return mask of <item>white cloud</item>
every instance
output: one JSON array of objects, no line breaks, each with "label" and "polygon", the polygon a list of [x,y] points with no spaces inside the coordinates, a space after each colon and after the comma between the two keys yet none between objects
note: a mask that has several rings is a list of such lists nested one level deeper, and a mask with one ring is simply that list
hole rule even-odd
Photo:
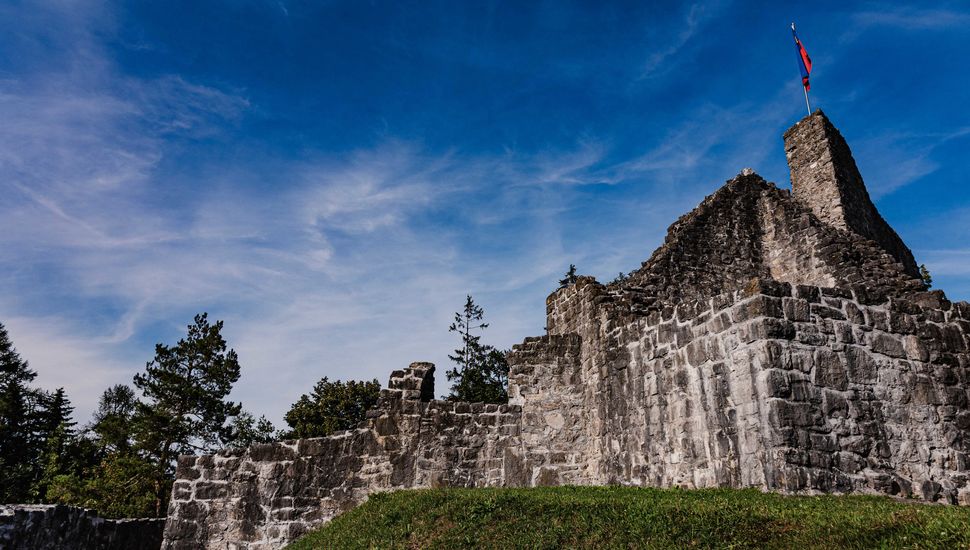
[{"label": "white cloud", "polygon": [[2,321],[19,353],[38,374],[36,385],[48,390],[64,386],[77,412],[75,418],[82,424],[88,421],[91,411],[95,410],[101,393],[109,386],[120,383],[131,384],[131,366],[125,351],[110,343],[99,341],[96,335],[86,334],[82,326],[67,322],[58,317],[40,316],[36,317],[8,316]]}]

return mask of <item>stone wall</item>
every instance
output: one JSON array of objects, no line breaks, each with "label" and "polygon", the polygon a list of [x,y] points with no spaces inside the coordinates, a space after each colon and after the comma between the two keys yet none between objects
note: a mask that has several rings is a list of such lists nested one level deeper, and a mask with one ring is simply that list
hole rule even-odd
[{"label": "stone wall", "polygon": [[0,505],[0,549],[9,550],[120,550],[139,549],[149,550],[161,548],[165,520],[152,518],[144,519],[104,519],[91,510],[61,505]]},{"label": "stone wall", "polygon": [[184,456],[180,458],[169,511],[164,548],[278,548],[343,511],[360,504],[370,492],[415,487],[517,485],[527,484],[531,474],[524,471],[520,440],[521,408],[513,405],[485,405],[432,400],[434,366],[427,363],[414,363],[407,369],[393,372],[387,390],[383,390],[379,403],[360,427],[326,437],[257,445],[244,450],[227,451],[211,456]]},{"label": "stone wall", "polygon": [[434,368],[425,362],[394,374],[377,407],[361,427],[324,438],[279,442],[210,456],[181,458],[166,533],[166,548],[277,548],[366,499],[371,492],[403,488],[617,484],[669,487],[751,487],[786,492],[855,492],[902,495],[930,501],[970,504],[967,469],[970,458],[970,360],[970,303],[951,304],[933,294],[918,303],[894,298],[875,304],[867,293],[754,280],[747,289],[646,314],[631,315],[596,282],[587,279],[584,292],[571,287],[556,292],[575,301],[565,308],[591,319],[581,331],[527,339],[510,353],[510,405],[488,405],[425,400]]},{"label": "stone wall", "polygon": [[[755,280],[744,290],[631,318],[622,300],[611,299],[606,287],[584,279],[583,290],[564,289],[550,297],[550,327],[562,325],[553,317],[561,312],[589,319],[579,335],[584,345],[577,373],[588,373],[581,382],[589,399],[582,406],[589,414],[585,432],[599,437],[587,447],[586,456],[597,459],[589,482],[660,486],[751,486],[788,492],[845,491],[897,494],[928,500],[970,504],[967,470],[970,459],[970,355],[970,304],[951,304],[939,293],[920,293],[909,299],[887,298],[859,289],[818,288]],[[513,352],[513,374],[526,373],[531,365]]]}]

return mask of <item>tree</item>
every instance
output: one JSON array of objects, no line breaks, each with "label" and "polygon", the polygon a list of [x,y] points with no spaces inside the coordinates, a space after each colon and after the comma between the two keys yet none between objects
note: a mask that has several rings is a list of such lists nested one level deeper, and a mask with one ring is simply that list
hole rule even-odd
[{"label": "tree", "polygon": [[472,331],[483,330],[488,327],[488,323],[483,323],[484,311],[468,294],[463,311],[455,313],[455,320],[449,327],[449,332],[457,332],[461,338],[461,345],[449,358],[458,366],[445,372],[448,380],[453,382],[449,399],[464,401],[496,403],[507,402],[507,387],[508,365],[504,354],[491,346],[481,344],[481,335],[476,335]]},{"label": "tree", "polygon": [[56,431],[60,431],[66,436],[71,438],[74,434],[74,427],[76,423],[72,419],[74,409],[66,395],[64,388],[60,388],[49,394],[41,393],[36,423],[41,435],[41,439],[45,440]]},{"label": "tree", "polygon": [[73,408],[63,388],[59,388],[52,394],[41,393],[35,423],[38,432],[36,435],[40,449],[38,477],[34,483],[31,492],[35,500],[43,501],[52,480],[59,475],[68,473],[76,466],[75,461],[82,458],[74,448],[77,444],[74,429],[76,423],[72,420]]},{"label": "tree", "polygon": [[380,394],[380,384],[376,379],[371,381],[330,381],[325,376],[315,386],[310,395],[304,394],[291,407],[284,417],[291,430],[284,435],[289,438],[303,438],[327,436],[338,430],[350,429],[364,420],[367,411],[376,405]]},{"label": "tree", "polygon": [[231,434],[230,440],[227,442],[227,446],[233,448],[244,448],[257,443],[268,443],[278,439],[276,430],[272,423],[264,416],[260,416],[258,420],[250,412],[243,411],[233,418],[230,424]]},{"label": "tree", "polygon": [[925,264],[920,264],[920,274],[923,281],[927,289],[932,287],[933,280],[931,275],[928,269]]},{"label": "tree", "polygon": [[[234,350],[229,349],[221,334],[223,322],[209,323],[206,312],[195,316],[193,324],[188,326],[188,335],[174,346],[156,345],[155,358],[147,364],[145,373],[135,375],[134,383],[147,401],[137,403],[134,424],[138,445],[150,462],[157,465],[163,478],[174,472],[174,462],[179,454],[214,450],[219,443],[230,438],[232,430],[226,424],[227,418],[241,413],[241,405],[225,400],[241,373],[238,358]],[[162,515],[167,496],[162,483],[156,487],[156,515]]]},{"label": "tree", "polygon": [[575,283],[577,279],[577,270],[575,264],[570,264],[569,268],[564,278],[559,281],[560,288],[564,288],[567,286]]},{"label": "tree", "polygon": [[0,502],[28,502],[31,498],[31,489],[39,474],[38,457],[42,448],[42,442],[38,437],[36,409],[41,397],[40,393],[27,385],[36,378],[36,374],[20,356],[15,349],[4,326],[0,323]]},{"label": "tree", "polygon": [[171,491],[171,480],[151,461],[133,454],[113,453],[105,457],[91,469],[82,474],[73,473],[56,476],[52,481],[45,496],[47,501],[95,509],[102,515],[108,517],[148,517],[157,514],[157,497],[160,486],[165,491]]},{"label": "tree", "polygon": [[55,459],[49,455],[43,478],[41,497],[48,502],[66,504],[96,509],[103,515],[110,517],[141,517],[155,515],[156,486],[169,487],[162,470],[148,460],[138,455],[133,445],[131,435],[137,401],[133,390],[127,385],[119,384],[109,388],[102,393],[92,421],[81,434],[68,441],[64,454]]},{"label": "tree", "polygon": [[132,446],[131,437],[131,425],[136,410],[137,402],[134,392],[128,385],[118,384],[105,390],[99,400],[99,405],[89,429],[102,454],[115,453],[126,453],[130,451]]}]

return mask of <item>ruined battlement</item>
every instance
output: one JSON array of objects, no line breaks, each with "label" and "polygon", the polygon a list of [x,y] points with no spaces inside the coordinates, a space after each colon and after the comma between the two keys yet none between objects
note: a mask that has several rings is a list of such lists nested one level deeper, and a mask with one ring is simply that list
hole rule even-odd
[{"label": "ruined battlement", "polygon": [[209,456],[181,456],[166,526],[164,548],[278,548],[366,499],[372,492],[419,487],[516,487],[614,484],[662,487],[750,487],[788,493],[848,492],[905,496],[930,502],[970,505],[970,303],[951,303],[942,291],[928,292],[916,273],[912,254],[873,206],[844,139],[819,110],[784,134],[794,190],[790,194],[746,169],[672,224],[664,243],[627,280],[605,285],[586,275],[548,295],[546,335],[527,338],[509,352],[509,404],[496,405],[434,400],[434,365],[419,362],[393,372],[377,404],[360,426],[325,438],[277,442]]},{"label": "ruined battlement", "polygon": [[791,172],[792,187],[795,198],[810,208],[819,219],[834,227],[851,232],[875,242],[900,263],[906,273],[918,278],[919,272],[913,254],[898,235],[881,216],[871,201],[862,178],[848,145],[838,130],[820,109],[795,124],[784,135],[786,155]]}]

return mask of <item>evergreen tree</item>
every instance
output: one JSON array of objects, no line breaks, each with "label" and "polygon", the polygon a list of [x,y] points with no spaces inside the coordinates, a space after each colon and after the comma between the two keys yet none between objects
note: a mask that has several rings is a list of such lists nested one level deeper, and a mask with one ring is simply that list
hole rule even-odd
[{"label": "evergreen tree", "polygon": [[504,354],[493,347],[481,343],[481,336],[472,332],[488,328],[488,323],[483,323],[484,311],[468,294],[463,311],[455,313],[455,320],[449,327],[449,332],[457,332],[461,338],[461,345],[449,358],[458,366],[446,372],[447,379],[453,382],[449,399],[464,401],[496,403],[507,402],[507,387],[508,365]]},{"label": "evergreen tree", "polygon": [[337,381],[331,382],[325,377],[314,386],[312,393],[302,395],[286,414],[285,419],[291,430],[284,435],[288,438],[302,438],[327,436],[338,430],[350,429],[365,419],[367,411],[376,405],[380,394],[380,384],[376,379],[368,382],[351,380],[346,382]]},{"label": "evergreen tree", "polygon": [[101,453],[128,453],[131,449],[131,426],[137,403],[134,392],[128,385],[118,384],[105,390],[99,400],[99,405],[89,429]]},{"label": "evergreen tree", "polygon": [[570,264],[569,268],[564,278],[559,281],[560,288],[565,288],[565,287],[575,283],[577,279],[577,270],[575,264]]},{"label": "evergreen tree", "polygon": [[40,408],[37,414],[37,423],[42,435],[42,439],[47,439],[48,434],[51,434],[59,429],[68,437],[73,436],[76,423],[72,419],[74,409],[66,395],[64,388],[59,388],[50,394],[41,394]]},{"label": "evergreen tree", "polygon": [[48,487],[56,476],[69,473],[76,464],[72,462],[80,458],[76,452],[69,452],[77,443],[74,430],[76,423],[72,420],[73,410],[63,388],[58,388],[54,393],[48,394],[41,393],[39,407],[36,413],[35,425],[38,432],[36,436],[40,450],[37,477],[31,491],[34,500],[44,501]]},{"label": "evergreen tree", "polygon": [[920,264],[920,274],[923,281],[927,289],[932,287],[933,280],[931,275],[928,269],[925,264]]},{"label": "evergreen tree", "polygon": [[4,326],[0,323],[0,502],[27,502],[31,500],[31,489],[39,474],[38,457],[42,448],[41,441],[38,437],[36,408],[41,397],[39,392],[28,386],[36,378],[36,374],[16,351]]},{"label": "evergreen tree", "polygon": [[[188,335],[174,346],[156,345],[155,358],[147,364],[145,373],[135,375],[134,383],[147,401],[138,403],[133,421],[138,445],[145,455],[160,471],[159,479],[169,477],[174,470],[174,462],[179,454],[212,451],[222,442],[230,438],[232,429],[226,424],[227,418],[241,413],[241,405],[225,400],[241,373],[238,358],[234,350],[229,349],[221,334],[223,321],[209,324],[206,313],[195,316],[193,324],[188,326]],[[159,484],[156,488],[155,515],[162,515],[167,501],[166,484]]]}]

